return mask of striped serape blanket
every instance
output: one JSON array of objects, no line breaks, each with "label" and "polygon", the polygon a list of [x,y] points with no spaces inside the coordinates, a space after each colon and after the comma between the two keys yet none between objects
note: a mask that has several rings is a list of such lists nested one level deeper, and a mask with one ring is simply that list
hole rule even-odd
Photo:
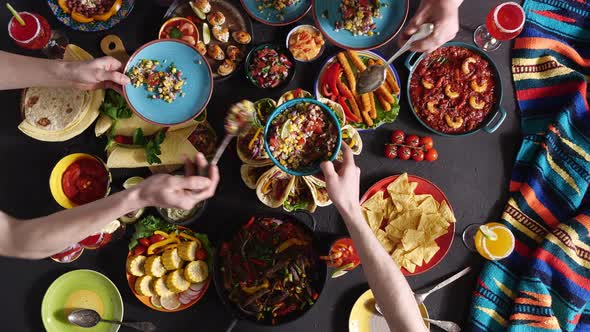
[{"label": "striped serape blanket", "polygon": [[504,260],[486,263],[477,281],[468,326],[471,331],[590,331],[590,192],[588,186],[590,179],[590,112],[587,96],[590,73],[590,2],[586,0],[525,0],[524,7],[527,17],[523,33],[515,41],[512,52],[512,71],[521,118],[523,142],[516,160],[510,184],[510,197],[500,221],[511,229],[517,239],[514,253]]}]

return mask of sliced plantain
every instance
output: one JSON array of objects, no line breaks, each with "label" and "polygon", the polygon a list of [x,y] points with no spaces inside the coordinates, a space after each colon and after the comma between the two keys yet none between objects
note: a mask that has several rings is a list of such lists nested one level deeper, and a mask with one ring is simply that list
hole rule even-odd
[{"label": "sliced plantain", "polygon": [[172,292],[177,293],[182,292],[186,290],[190,287],[191,283],[184,278],[183,270],[181,268],[170,273],[166,277],[166,285]]},{"label": "sliced plantain", "polygon": [[153,255],[153,256],[148,257],[145,262],[144,267],[145,273],[150,276],[158,278],[163,276],[166,272],[166,268],[164,267],[162,263],[161,256],[157,255]]},{"label": "sliced plantain", "polygon": [[180,268],[182,264],[182,259],[179,257],[177,248],[173,248],[175,249],[170,249],[165,251],[162,255],[162,262],[164,267],[169,271],[175,270]]},{"label": "sliced plantain", "polygon": [[153,294],[152,283],[153,277],[149,276],[138,277],[135,283],[135,290],[139,295],[144,296],[152,296]]},{"label": "sliced plantain", "polygon": [[198,283],[202,282],[207,279],[209,275],[208,266],[206,262],[202,261],[193,261],[186,265],[184,272],[184,278],[192,283]]},{"label": "sliced plantain", "polygon": [[126,265],[126,269],[128,273],[132,275],[137,277],[141,277],[145,275],[144,265],[147,258],[142,255],[138,255],[140,256],[131,256],[127,258]]}]

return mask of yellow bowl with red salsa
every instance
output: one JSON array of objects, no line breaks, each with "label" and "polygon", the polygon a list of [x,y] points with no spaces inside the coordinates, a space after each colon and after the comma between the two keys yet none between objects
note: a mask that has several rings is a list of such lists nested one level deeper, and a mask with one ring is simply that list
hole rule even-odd
[{"label": "yellow bowl with red salsa", "polygon": [[295,63],[293,58],[287,50],[279,46],[271,44],[262,44],[252,49],[247,56],[245,63],[246,76],[251,83],[257,87],[267,89],[271,89],[279,87],[289,82],[294,75],[295,69]]},{"label": "yellow bowl with red salsa", "polygon": [[106,165],[100,158],[84,153],[75,153],[62,158],[53,169],[50,178],[50,190],[54,198],[59,205],[67,209],[92,202],[105,197],[110,193],[111,174]]},{"label": "yellow bowl with red salsa", "polygon": [[265,148],[272,162],[283,171],[294,176],[304,176],[320,172],[320,163],[324,161],[333,161],[340,151],[342,139],[340,123],[332,110],[324,104],[314,99],[302,98],[289,101],[279,106],[269,117],[265,127],[264,136],[264,142]]}]

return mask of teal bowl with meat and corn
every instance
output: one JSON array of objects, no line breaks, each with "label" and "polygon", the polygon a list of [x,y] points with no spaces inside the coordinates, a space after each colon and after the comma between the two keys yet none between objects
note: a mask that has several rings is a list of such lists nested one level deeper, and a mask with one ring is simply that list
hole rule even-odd
[{"label": "teal bowl with meat and corn", "polygon": [[289,101],[279,106],[270,116],[267,121],[264,132],[264,147],[273,163],[283,171],[294,176],[305,176],[320,173],[320,164],[324,161],[334,161],[340,151],[342,142],[341,127],[335,113],[326,105],[314,99],[306,98],[301,98]]}]

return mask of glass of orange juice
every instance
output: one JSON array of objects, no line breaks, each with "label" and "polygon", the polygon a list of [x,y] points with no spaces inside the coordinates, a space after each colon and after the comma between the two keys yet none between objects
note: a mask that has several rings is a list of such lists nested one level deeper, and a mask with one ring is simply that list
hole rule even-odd
[{"label": "glass of orange juice", "polygon": [[506,258],[513,252],[515,244],[515,239],[513,233],[505,226],[496,222],[492,222],[484,224],[472,224],[466,227],[462,236],[463,242],[467,248],[475,252],[477,252],[483,257],[489,260],[500,260]]}]

